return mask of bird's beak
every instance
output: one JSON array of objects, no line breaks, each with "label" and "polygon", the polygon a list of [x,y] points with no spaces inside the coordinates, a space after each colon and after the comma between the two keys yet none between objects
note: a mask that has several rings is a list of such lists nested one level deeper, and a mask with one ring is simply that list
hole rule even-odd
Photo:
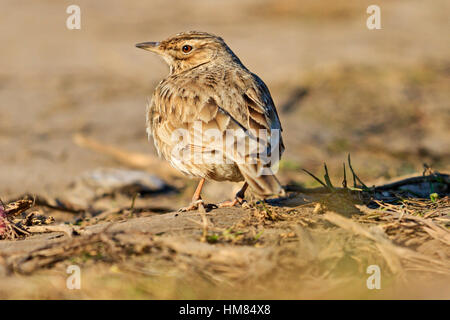
[{"label": "bird's beak", "polygon": [[136,44],[136,47],[139,48],[149,51],[157,53],[159,50],[159,48],[160,42],[142,42],[144,43],[140,43]]}]

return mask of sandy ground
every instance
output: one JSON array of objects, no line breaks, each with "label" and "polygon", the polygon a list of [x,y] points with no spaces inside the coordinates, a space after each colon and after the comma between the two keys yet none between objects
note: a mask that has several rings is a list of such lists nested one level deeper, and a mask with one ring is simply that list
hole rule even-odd
[{"label": "sandy ground", "polygon": [[[82,174],[98,168],[127,168],[126,164],[104,153],[80,146],[73,138],[77,134],[126,152],[154,155],[155,151],[145,132],[145,103],[155,86],[169,71],[161,59],[134,47],[136,42],[161,40],[180,31],[201,30],[221,35],[247,67],[261,77],[270,88],[283,125],[286,149],[279,174],[281,182],[317,186],[315,180],[301,172],[304,168],[320,176],[323,164],[327,163],[333,182],[342,180],[342,164],[351,152],[353,164],[363,181],[371,185],[422,173],[424,163],[441,172],[450,171],[449,48],[447,38],[449,1],[379,1],[382,11],[382,30],[369,31],[365,26],[369,1],[241,1],[152,1],[132,4],[124,1],[76,1],[82,11],[82,30],[68,30],[65,26],[67,2],[6,1],[1,3],[0,54],[0,198],[7,202],[26,193],[65,198]],[[28,298],[169,298],[234,297],[298,298],[337,297],[378,297],[449,298],[448,290],[436,290],[430,283],[449,284],[434,273],[425,281],[431,288],[406,281],[376,296],[364,287],[366,254],[357,251],[363,262],[333,268],[325,263],[314,270],[303,267],[319,253],[334,250],[341,253],[347,240],[354,249],[365,237],[357,238],[345,229],[327,227],[326,221],[313,215],[315,199],[301,202],[310,205],[307,209],[295,207],[294,228],[282,219],[269,227],[259,222],[236,246],[233,240],[220,238],[219,244],[200,242],[202,227],[184,217],[173,218],[173,211],[188,202],[196,181],[172,177],[147,169],[171,186],[172,191],[136,198],[136,204],[146,217],[121,219],[121,225],[139,225],[158,248],[155,271],[125,272],[115,259],[77,261],[86,265],[86,276],[92,286],[81,292],[68,292],[64,285],[66,261],[34,271],[31,276],[5,276],[0,283],[0,296]],[[321,220],[315,224],[328,231],[309,238],[320,249],[297,249],[312,255],[287,274],[290,278],[300,269],[311,280],[311,286],[295,286],[302,278],[295,278],[289,290],[273,290],[277,277],[262,286],[261,281],[279,265],[285,270],[289,262],[274,264],[266,258],[266,272],[255,273],[236,295],[233,285],[247,276],[260,255],[271,255],[285,249],[292,255],[290,244],[304,243],[304,232],[313,232],[309,223],[301,224],[303,218]],[[241,257],[248,255],[252,258],[238,268],[239,260],[234,256],[227,268],[242,270],[235,275],[221,275],[220,264],[214,265],[197,289],[178,275],[186,269],[190,276],[196,274],[196,269],[185,267],[195,258],[199,269],[205,261],[196,253],[186,253],[186,249],[167,246],[173,236],[182,237],[172,243],[182,244],[184,236],[214,257],[216,250]],[[251,208],[226,211],[214,210],[214,225],[226,230],[254,212]],[[211,182],[206,185],[204,197],[210,203],[230,198],[239,185]],[[97,210],[129,208],[132,197],[121,195],[95,201]],[[42,213],[55,216],[57,222],[77,223],[87,217],[41,208]],[[128,259],[137,265],[149,267],[153,255],[147,254]],[[10,256],[7,247],[20,248],[19,240],[12,244],[0,244],[1,256]],[[26,239],[45,246],[54,235]],[[371,252],[385,265],[383,255],[369,242],[367,254]],[[247,240],[251,233],[253,238],[264,229],[261,242]],[[178,252],[176,260],[163,255],[164,250]],[[339,238],[335,249],[326,249],[333,237]],[[170,239],[160,243],[154,239],[161,232]],[[359,269],[356,279],[348,276],[353,268]],[[390,280],[399,274],[390,265]],[[291,231],[297,241],[285,241]],[[349,283],[363,285],[346,291]],[[421,288],[413,294],[407,284]],[[203,221],[196,212],[191,218]],[[449,248],[441,243],[443,253]]]}]

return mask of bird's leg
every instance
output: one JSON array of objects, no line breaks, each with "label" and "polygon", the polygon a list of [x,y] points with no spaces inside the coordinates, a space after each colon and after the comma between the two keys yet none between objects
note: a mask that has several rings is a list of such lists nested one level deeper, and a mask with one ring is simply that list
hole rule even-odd
[{"label": "bird's leg", "polygon": [[229,201],[225,201],[219,204],[218,206],[221,207],[233,207],[239,204],[243,204],[244,200],[245,192],[248,187],[248,183],[246,181],[243,186],[236,194],[234,200]]},{"label": "bird's leg", "polygon": [[180,212],[190,211],[198,209],[199,203],[203,203],[203,201],[201,197],[201,193],[205,180],[205,178],[202,178],[199,182],[199,183],[193,195],[191,204],[189,206],[185,207],[179,209]]}]

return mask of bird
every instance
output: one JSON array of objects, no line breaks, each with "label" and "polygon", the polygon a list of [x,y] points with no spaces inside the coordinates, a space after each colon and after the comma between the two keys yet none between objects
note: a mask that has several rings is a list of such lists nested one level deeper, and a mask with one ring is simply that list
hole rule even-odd
[{"label": "bird", "polygon": [[[242,205],[248,186],[256,197],[264,199],[273,195],[284,195],[284,190],[274,173],[277,163],[285,149],[281,133],[282,129],[279,117],[268,87],[258,76],[247,69],[222,38],[211,33],[196,31],[179,33],[159,42],[144,42],[136,44],[137,48],[143,49],[159,55],[169,65],[169,75],[160,81],[147,105],[146,114],[146,127],[149,138],[152,137],[158,154],[170,162],[172,166],[188,176],[200,179],[189,206],[181,208],[180,211],[198,210],[200,204],[204,204],[201,194],[205,180],[245,182],[233,200],[221,202],[217,207],[228,207]],[[275,164],[266,159],[275,159]]]}]

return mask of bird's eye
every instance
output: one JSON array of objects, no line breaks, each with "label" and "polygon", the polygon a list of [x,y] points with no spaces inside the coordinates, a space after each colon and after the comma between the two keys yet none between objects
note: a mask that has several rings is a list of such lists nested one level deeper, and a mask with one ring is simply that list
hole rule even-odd
[{"label": "bird's eye", "polygon": [[185,53],[187,53],[191,51],[192,50],[192,46],[188,45],[184,45],[182,48],[182,51]]}]

